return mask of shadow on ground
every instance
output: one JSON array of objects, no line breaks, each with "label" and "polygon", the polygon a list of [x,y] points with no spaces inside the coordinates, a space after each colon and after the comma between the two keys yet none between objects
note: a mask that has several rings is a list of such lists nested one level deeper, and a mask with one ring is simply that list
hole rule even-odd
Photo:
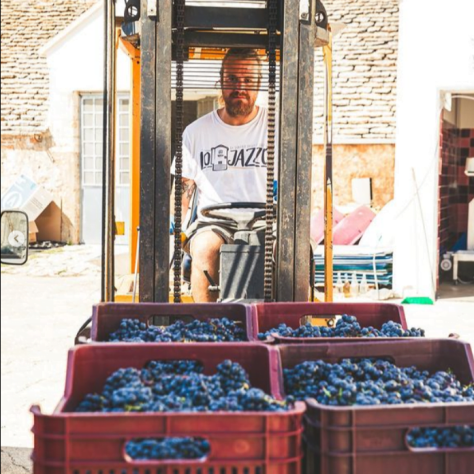
[{"label": "shadow on ground", "polygon": [[444,282],[440,284],[438,292],[438,296],[440,300],[444,300],[449,299],[458,301],[463,302],[470,302],[474,303],[474,283],[464,284],[460,283],[456,285],[452,283],[448,282]]}]

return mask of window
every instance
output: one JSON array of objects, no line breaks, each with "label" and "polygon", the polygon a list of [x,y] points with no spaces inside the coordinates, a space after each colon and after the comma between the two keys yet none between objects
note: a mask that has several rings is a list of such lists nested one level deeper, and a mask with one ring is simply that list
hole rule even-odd
[{"label": "window", "polygon": [[[103,148],[103,142],[102,138],[103,128],[103,100],[101,96],[97,95],[88,95],[82,97],[81,104],[81,128],[82,180],[83,186],[102,186]],[[118,102],[116,135],[116,173],[117,185],[129,186],[130,177],[130,139],[129,135],[130,129],[129,121],[130,119],[129,106],[130,106],[128,97],[123,96],[118,98]]]},{"label": "window", "polygon": [[129,98],[121,98],[118,102],[118,123],[117,125],[118,145],[116,153],[117,161],[116,165],[117,177],[117,185],[129,185],[130,179],[130,144],[129,140],[130,134],[130,128],[129,120],[130,122],[129,109]]}]

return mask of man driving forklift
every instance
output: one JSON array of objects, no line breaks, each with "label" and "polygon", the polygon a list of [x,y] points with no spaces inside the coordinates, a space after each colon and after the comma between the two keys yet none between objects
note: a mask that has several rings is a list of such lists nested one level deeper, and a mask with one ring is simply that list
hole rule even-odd
[{"label": "man driving forklift", "polygon": [[[232,221],[222,222],[202,215],[201,210],[206,207],[226,203],[250,202],[265,203],[266,197],[267,161],[267,109],[256,105],[262,79],[262,60],[257,50],[232,48],[225,54],[220,72],[221,87],[224,106],[198,119],[186,128],[183,135],[182,202],[182,215],[186,216],[195,190],[198,194],[197,218],[188,228],[185,233],[187,238],[183,249],[192,256],[191,288],[194,302],[216,302],[217,295],[209,291],[209,281],[204,272],[206,270],[214,281],[218,281],[220,248],[225,243],[231,244],[238,227]],[[255,225],[264,227],[266,223],[262,222]]]}]

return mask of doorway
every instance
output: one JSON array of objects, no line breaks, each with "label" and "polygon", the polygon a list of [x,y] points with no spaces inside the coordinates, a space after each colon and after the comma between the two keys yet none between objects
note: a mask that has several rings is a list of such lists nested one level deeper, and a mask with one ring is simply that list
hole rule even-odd
[{"label": "doorway", "polygon": [[439,216],[438,239],[440,264],[438,293],[440,298],[457,298],[474,297],[474,173],[469,172],[470,164],[474,159],[474,94],[460,93],[445,94],[448,99],[441,118],[441,124],[439,164]]}]

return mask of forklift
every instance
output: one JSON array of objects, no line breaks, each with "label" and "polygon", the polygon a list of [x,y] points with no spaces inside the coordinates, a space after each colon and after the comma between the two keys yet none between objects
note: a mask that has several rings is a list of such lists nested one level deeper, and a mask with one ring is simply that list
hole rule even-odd
[{"label": "forklift", "polygon": [[[184,119],[185,93],[191,89],[208,89],[215,92],[220,86],[211,79],[228,48],[253,48],[261,53],[267,71],[263,88],[268,97],[267,199],[265,203],[226,203],[203,210],[207,216],[236,222],[238,227],[235,244],[221,246],[220,281],[214,282],[209,276],[210,289],[219,293],[219,301],[314,301],[314,270],[310,239],[310,221],[313,115],[314,49],[322,46],[326,68],[325,107],[325,210],[326,214],[325,253],[325,301],[332,302],[332,110],[331,101],[332,35],[325,8],[320,0],[249,0],[213,2],[198,0],[125,0],[125,10],[119,13],[116,1],[104,2],[106,39],[105,46],[103,157],[102,302],[191,302],[193,298],[183,293],[183,222],[186,216],[181,216],[182,136],[185,125]],[[117,48],[124,50],[131,59],[131,175],[130,276],[116,287],[114,263],[114,241],[117,230],[114,207],[116,84]],[[169,229],[171,201],[173,194],[175,227],[172,244]],[[264,232],[255,232],[251,227],[258,220],[265,220]],[[278,203],[274,203],[274,182],[278,178]],[[174,190],[171,168],[173,156],[175,161]]]}]

